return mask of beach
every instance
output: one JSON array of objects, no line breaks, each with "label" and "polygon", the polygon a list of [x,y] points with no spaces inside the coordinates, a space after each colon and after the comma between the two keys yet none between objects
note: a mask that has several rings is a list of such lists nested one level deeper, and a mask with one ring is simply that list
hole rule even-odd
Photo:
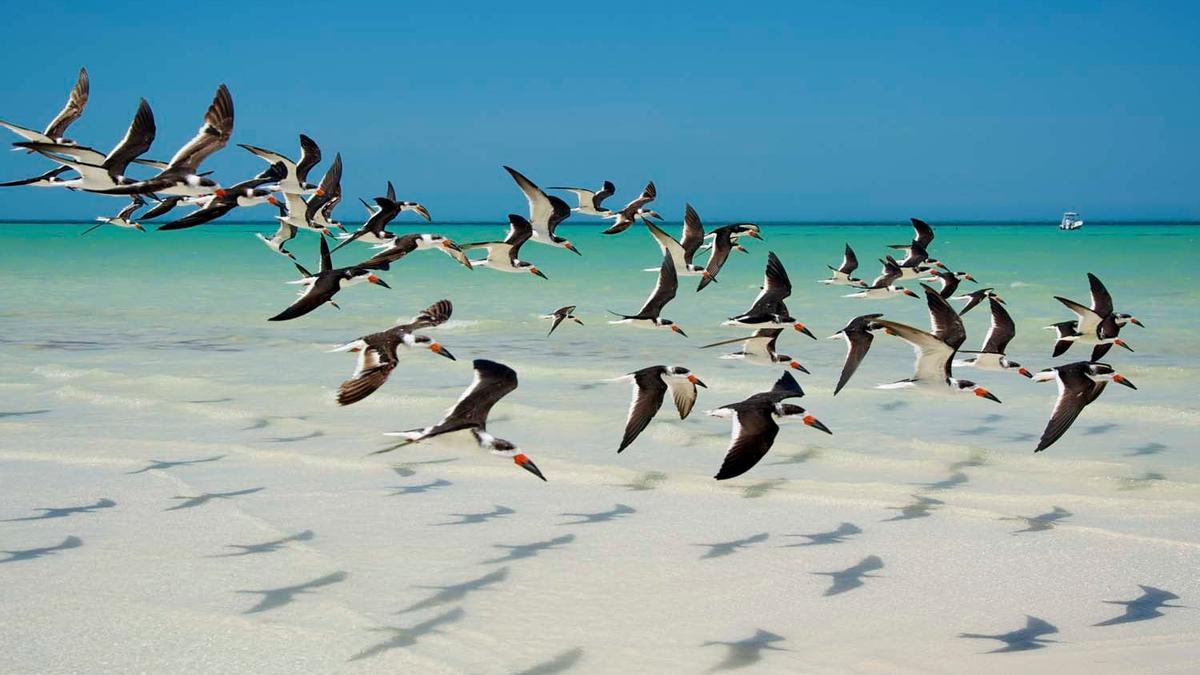
[{"label": "beach", "polygon": [[[3,672],[252,671],[256,672],[595,673],[727,670],[824,673],[1190,672],[1200,645],[1200,452],[1196,445],[1200,293],[1194,260],[1200,228],[1182,223],[1094,224],[1067,234],[1048,224],[938,224],[932,255],[1000,292],[1017,326],[1008,355],[1032,371],[1088,358],[1082,345],[1053,360],[1048,324],[1073,318],[1053,295],[1088,301],[1088,271],[1103,279],[1120,310],[1144,322],[1120,333],[1136,351],[1114,350],[1105,358],[1139,388],[1109,387],[1057,445],[1032,453],[1056,399],[1056,388],[1004,372],[955,371],[989,388],[1003,403],[872,388],[911,375],[912,349],[882,335],[846,390],[832,396],[846,346],[828,338],[856,315],[881,311],[890,319],[927,328],[925,303],[908,297],[873,302],[841,297],[850,289],[819,285],[848,242],[859,254],[861,278],[874,278],[887,245],[907,242],[912,228],[891,224],[762,223],[765,241],[745,240],[713,284],[698,294],[691,276],[665,311],[689,336],[610,325],[607,310],[634,313],[652,289],[660,253],[642,226],[605,238],[594,224],[560,227],[584,255],[528,243],[521,253],[550,278],[465,269],[437,252],[415,252],[382,275],[392,290],[362,284],[338,294],[341,311],[327,306],[292,322],[265,321],[295,299],[295,268],[254,239],[268,224],[233,224],[148,234],[104,228],[80,239],[81,224],[0,224],[0,548],[0,605],[9,610],[0,630]],[[712,480],[729,443],[730,424],[703,412],[769,388],[782,371],[718,358],[737,347],[697,348],[750,331],[718,324],[748,307],[758,291],[768,250],[780,256],[795,287],[787,306],[820,340],[786,330],[778,346],[812,372],[795,373],[807,396],[800,400],[834,435],[790,423],[760,465],[733,481]],[[393,442],[381,434],[434,423],[470,382],[475,357],[514,367],[521,385],[494,408],[487,430],[517,443],[547,475],[545,484],[500,457],[464,454],[431,442],[370,456]],[[339,409],[332,396],[355,360],[327,350],[414,314],[442,297],[455,303],[451,321],[429,331],[458,361],[418,353],[406,358],[384,387],[361,403]],[[653,364],[685,365],[707,383],[690,418],[680,421],[669,403],[631,448],[617,455],[631,387],[604,381]],[[391,230],[439,232],[463,243],[502,237],[503,225],[416,224],[403,217]],[[1176,594],[1162,615],[1104,625],[1143,593],[1142,585]],[[989,324],[986,305],[966,314],[967,349],[978,349]],[[543,314],[572,303],[585,326],[565,323],[548,339]],[[303,265],[316,268],[316,238],[305,232],[289,246]],[[355,243],[334,254],[339,266],[366,258],[369,247]],[[1019,636],[1031,616],[1056,630]]]}]

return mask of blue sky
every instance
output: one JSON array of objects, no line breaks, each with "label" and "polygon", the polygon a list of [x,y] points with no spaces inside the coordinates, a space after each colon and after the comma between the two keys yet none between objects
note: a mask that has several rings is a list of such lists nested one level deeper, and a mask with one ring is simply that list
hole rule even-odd
[{"label": "blue sky", "polygon": [[[660,189],[659,211],[677,221],[687,200],[709,219],[902,220],[913,214],[936,220],[1028,218],[1055,220],[1064,209],[1078,209],[1090,218],[1200,218],[1200,6],[1193,3],[682,3],[650,9],[647,3],[440,3],[323,3],[155,3],[126,8],[119,2],[6,3],[7,30],[0,46],[0,118],[40,128],[57,112],[80,64],[92,73],[91,102],[70,136],[106,150],[121,136],[141,95],[153,105],[159,138],[148,156],[166,158],[194,132],[217,84],[225,81],[233,93],[237,116],[234,140],[295,153],[297,132],[313,135],[328,156],[342,152],[348,195],[370,197],[392,178],[402,197],[424,202],[440,220],[499,220],[525,204],[500,165],[510,163],[541,184],[595,184],[611,178],[623,203],[652,177]],[[0,192],[0,218],[88,218],[120,208],[113,198],[19,187]],[[227,185],[262,169],[261,162],[232,145],[205,164]],[[17,178],[49,168],[41,159],[0,152],[0,178]],[[262,208],[245,215],[264,219],[273,214]]]}]

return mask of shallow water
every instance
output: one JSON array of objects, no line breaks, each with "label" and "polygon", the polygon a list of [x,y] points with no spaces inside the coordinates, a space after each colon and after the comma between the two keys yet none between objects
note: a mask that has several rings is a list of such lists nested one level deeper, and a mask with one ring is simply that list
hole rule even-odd
[{"label": "shallow water", "polygon": [[[879,311],[920,328],[927,323],[923,301],[864,301],[840,297],[848,290],[818,284],[849,241],[870,279],[886,246],[909,238],[908,226],[764,224],[765,241],[748,240],[749,256],[734,252],[717,282],[698,294],[690,277],[664,313],[690,336],[608,325],[606,310],[635,312],[653,286],[658,250],[640,228],[605,238],[592,225],[561,228],[585,255],[530,244],[521,252],[551,278],[464,269],[436,251],[413,254],[384,275],[393,291],[364,284],[339,293],[340,311],[327,306],[292,322],[265,321],[294,299],[294,268],[253,239],[267,225],[226,225],[148,235],[105,228],[80,239],[81,225],[0,224],[0,446],[5,518],[107,496],[145,511],[121,526],[94,526],[113,514],[87,514],[118,589],[135,583],[116,569],[126,555],[148,564],[164,553],[123,526],[162,528],[171,496],[268,487],[180,513],[203,519],[157,542],[186,552],[187,564],[153,576],[162,593],[136,600],[170,613],[175,605],[218,615],[257,599],[231,592],[305,582],[345,569],[349,579],[324,582],[302,598],[337,594],[348,614],[326,625],[308,613],[293,618],[316,644],[358,635],[331,663],[342,663],[388,636],[363,625],[414,625],[439,613],[387,616],[429,594],[411,590],[379,608],[392,555],[406,559],[405,585],[448,583],[450,561],[469,549],[472,562],[501,557],[512,546],[578,532],[579,539],[537,554],[540,606],[492,589],[485,614],[447,619],[430,644],[389,648],[367,658],[455,670],[502,672],[485,652],[510,633],[492,620],[508,616],[557,638],[506,653],[509,671],[580,648],[591,671],[629,666],[653,648],[637,630],[679,602],[696,613],[728,611],[727,622],[697,616],[666,637],[657,665],[716,666],[727,653],[761,655],[761,665],[838,669],[879,659],[924,671],[931,663],[904,653],[906,630],[842,659],[700,643],[751,639],[758,627],[790,637],[789,649],[804,649],[812,630],[844,643],[880,617],[926,598],[975,609],[920,612],[915,625],[945,641],[928,658],[978,653],[992,646],[954,639],[956,632],[1003,633],[1040,611],[1117,597],[1139,584],[1161,584],[1195,603],[1200,501],[1197,315],[1200,297],[1194,263],[1200,228],[1184,225],[1094,226],[1066,234],[1049,225],[938,226],[932,254],[1002,292],[1018,328],[1008,355],[1033,370],[1087,357],[1079,346],[1054,362],[1046,324],[1071,318],[1054,294],[1087,302],[1089,270],[1108,284],[1118,310],[1133,313],[1148,327],[1122,330],[1135,353],[1114,349],[1107,359],[1140,388],[1109,387],[1059,443],[1037,456],[1031,452],[1054,403],[1055,388],[1006,373],[960,371],[991,389],[1004,403],[872,389],[910,375],[911,351],[898,340],[881,335],[847,389],[832,397],[845,346],[787,331],[778,347],[806,365],[804,406],[835,432],[830,437],[800,425],[785,425],[772,452],[751,473],[723,484],[711,480],[728,440],[729,424],[701,412],[769,387],[780,371],[717,358],[737,345],[699,351],[698,346],[740,334],[719,322],[748,307],[760,284],[767,250],[778,253],[794,282],[790,311],[823,339],[857,314]],[[551,480],[544,486],[502,460],[428,447],[367,458],[389,442],[380,433],[434,422],[470,381],[472,358],[491,358],[516,368],[521,387],[495,407],[489,431],[519,443]],[[324,351],[446,297],[454,302],[454,320],[430,333],[458,357],[456,363],[423,353],[408,358],[383,389],[358,405],[338,409],[331,394],[353,368],[353,356]],[[601,381],[655,363],[686,365],[708,384],[688,421],[661,415],[626,452],[615,454],[630,394],[627,384]],[[222,577],[198,557],[305,529],[315,530],[313,570],[256,582]],[[799,574],[818,598],[831,578],[803,573],[847,568],[877,554],[894,595],[830,614],[802,593],[804,612],[792,617],[770,589]],[[620,613],[659,584],[662,594],[620,628],[591,623],[590,637],[555,625],[583,594],[602,612]],[[1043,514],[1058,505],[1074,514],[1051,531],[1021,537],[1074,536],[1060,548],[1031,549],[1002,518]],[[711,589],[742,565],[767,584],[747,591],[775,622],[724,588],[725,608],[689,595],[688,587]],[[830,531],[845,519],[864,527],[835,561],[819,559],[840,546],[781,549],[790,534]],[[76,531],[53,521],[5,524],[5,550],[51,544]],[[496,536],[474,541],[457,527],[430,527],[452,513],[485,512],[500,503],[518,510],[487,525]],[[434,225],[419,228],[467,241],[502,237],[502,226]],[[698,544],[752,539],[744,551],[697,569]],[[976,576],[941,596],[928,569],[951,564]],[[573,303],[585,325],[563,324],[549,340],[539,314]],[[604,513],[617,503],[635,510],[606,522],[566,527],[559,513]],[[221,460],[148,472],[157,483],[123,475],[157,461],[216,457]],[[1196,632],[1196,618],[1146,621],[1147,636]],[[626,567],[647,577],[617,592],[613,556],[628,544]],[[967,314],[968,350],[981,345],[989,314],[984,306]],[[85,532],[82,547],[54,555],[55,565],[80,564],[96,546]],[[169,586],[189,576],[222,598],[202,600]],[[305,266],[315,267],[316,240],[303,235],[290,246]],[[918,493],[944,502],[925,515],[904,510]],[[222,530],[229,514],[255,524],[260,534]],[[355,263],[369,249],[354,244],[336,254],[336,264]],[[990,609],[1014,600],[1010,620],[987,624]],[[1017,571],[1054,566],[1057,586]],[[1005,584],[1003,598],[972,590],[987,579]],[[517,574],[499,586],[532,589],[532,580]],[[1097,585],[1081,590],[1064,559]],[[836,596],[859,600],[877,581],[867,577],[865,587]],[[466,567],[453,584],[493,571]],[[919,515],[876,529],[875,522],[911,512]],[[661,577],[663,565],[685,570],[678,580]],[[589,539],[601,527],[626,534]],[[938,552],[920,550],[923,537],[932,537]],[[23,600],[50,602],[27,590]]]}]

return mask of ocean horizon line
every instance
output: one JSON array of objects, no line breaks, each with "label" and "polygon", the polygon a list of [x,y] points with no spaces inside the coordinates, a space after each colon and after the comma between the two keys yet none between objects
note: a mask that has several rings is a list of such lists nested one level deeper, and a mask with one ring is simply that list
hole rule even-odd
[{"label": "ocean horizon line", "polygon": [[[753,222],[757,224],[788,227],[836,227],[847,226],[870,227],[891,227],[908,224],[907,218],[901,220],[819,220],[711,219],[711,223]],[[1036,227],[1057,226],[1059,221],[1043,220],[1015,219],[960,220],[945,219],[930,221],[942,226],[965,226],[976,227],[999,226],[1023,226]],[[1087,220],[1085,226],[1200,226],[1200,219],[1120,219],[1116,220]],[[95,224],[95,219],[10,219],[0,218],[0,225],[72,225]],[[495,220],[472,219],[435,221],[428,224],[455,226],[484,226],[507,225],[507,221]],[[278,226],[275,220],[227,220],[205,223],[203,227],[238,226]],[[558,227],[592,227],[604,225],[604,221],[597,220],[593,222],[571,221],[560,223]],[[668,219],[657,222],[678,224],[683,221]],[[148,224],[164,224],[171,221],[163,220]],[[412,225],[419,225],[422,221],[413,221]]]}]

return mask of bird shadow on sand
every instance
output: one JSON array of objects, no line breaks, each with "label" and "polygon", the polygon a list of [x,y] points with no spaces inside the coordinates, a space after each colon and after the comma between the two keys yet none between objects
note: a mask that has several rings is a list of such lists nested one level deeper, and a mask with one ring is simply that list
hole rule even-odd
[{"label": "bird shadow on sand", "polygon": [[922,490],[931,491],[943,491],[950,490],[965,484],[969,481],[968,475],[961,471],[953,471],[947,478],[937,481],[926,483],[915,483],[914,485],[921,486]]},{"label": "bird shadow on sand", "polygon": [[279,443],[288,443],[304,441],[325,436],[325,432],[320,430],[315,430],[307,434],[296,436],[273,437],[275,438],[264,439],[264,442]]},{"label": "bird shadow on sand", "polygon": [[171,499],[180,500],[184,500],[179,505],[165,509],[165,511],[171,511],[194,508],[204,505],[213,500],[220,499],[229,499],[234,497],[257,493],[267,488],[264,487],[252,488],[228,492],[210,493],[206,493],[195,496],[175,496]]},{"label": "bird shadow on sand", "polygon": [[889,402],[883,403],[878,406],[881,410],[889,412],[899,410],[909,406],[910,404],[906,401],[897,400]]},{"label": "bird shadow on sand", "polygon": [[1007,419],[1005,415],[997,413],[986,414],[982,419],[982,424],[993,424],[998,423]]},{"label": "bird shadow on sand", "polygon": [[45,414],[52,411],[49,409],[37,409],[39,410],[16,411],[0,411],[0,419],[15,417],[31,416],[36,415]]},{"label": "bird shadow on sand", "polygon": [[752,545],[767,541],[769,537],[769,533],[763,532],[743,538],[725,542],[698,544],[693,545],[710,549],[700,556],[701,560],[728,556],[738,552]]},{"label": "bird shadow on sand", "polygon": [[391,635],[385,640],[369,647],[351,657],[348,661],[356,661],[377,656],[389,650],[411,647],[417,644],[420,638],[433,633],[439,633],[440,627],[460,621],[465,615],[464,609],[459,607],[407,628],[393,627],[381,627],[368,629],[374,632],[387,633]]},{"label": "bird shadow on sand", "polygon": [[1132,449],[1126,456],[1142,456],[1158,454],[1169,448],[1167,445],[1157,442],[1150,442]]},{"label": "bird shadow on sand", "polygon": [[82,546],[83,542],[79,537],[73,536],[68,536],[60,543],[55,545],[21,550],[0,550],[0,552],[8,555],[10,557],[0,560],[0,563],[7,563],[38,559],[39,558],[53,555],[61,551],[77,548]]},{"label": "bird shadow on sand", "polygon": [[1130,490],[1145,489],[1150,487],[1156,482],[1165,481],[1167,477],[1163,474],[1158,472],[1145,472],[1142,476],[1121,478],[1117,479],[1119,483],[1118,489],[1123,490]]},{"label": "bird shadow on sand", "polygon": [[1026,616],[1027,621],[1024,627],[1005,633],[995,634],[961,633],[957,636],[961,638],[994,640],[1005,643],[1002,646],[987,653],[1005,653],[1034,650],[1043,648],[1058,641],[1043,638],[1042,636],[1055,634],[1060,631],[1057,627],[1042,619],[1031,616]]},{"label": "bird shadow on sand", "polygon": [[237,551],[209,556],[213,558],[238,557],[249,555],[268,553],[280,550],[287,544],[295,542],[304,542],[311,541],[315,535],[311,530],[305,530],[296,534],[261,543],[247,545],[235,544],[227,545],[227,548],[239,549]]},{"label": "bird shadow on sand", "polygon": [[787,482],[783,477],[770,480],[764,481],[747,485],[732,485],[728,488],[735,490],[741,490],[743,498],[760,498],[765,496],[771,491],[777,489]]},{"label": "bird shadow on sand", "polygon": [[611,509],[595,513],[561,513],[560,516],[565,517],[572,517],[577,519],[561,523],[559,525],[565,525],[592,524],[612,521],[624,517],[637,512],[636,509],[623,504],[617,504]]},{"label": "bird shadow on sand", "polygon": [[506,581],[509,575],[509,567],[505,566],[477,578],[456,584],[441,586],[418,586],[414,588],[433,590],[437,591],[426,598],[398,611],[398,615],[438,606],[460,602],[469,594]]},{"label": "bird shadow on sand", "polygon": [[317,589],[345,581],[348,575],[343,571],[338,571],[300,584],[271,589],[257,590],[239,590],[235,593],[244,594],[255,594],[263,596],[255,606],[245,611],[244,614],[258,613],[275,609],[285,606],[295,601],[296,596],[310,593]]},{"label": "bird shadow on sand", "polygon": [[936,499],[919,495],[912,495],[913,501],[906,505],[898,507],[888,507],[889,509],[898,511],[901,513],[880,522],[889,522],[921,518],[928,517],[932,511],[944,504],[943,501]]},{"label": "bird shadow on sand", "polygon": [[836,529],[825,532],[810,534],[805,534],[785,535],[789,537],[802,537],[808,539],[808,541],[785,545],[784,547],[803,547],[819,545],[831,545],[845,542],[848,537],[859,534],[863,531],[853,523],[843,522]]},{"label": "bird shadow on sand", "polygon": [[766,466],[791,465],[802,464],[821,456],[821,449],[808,449],[801,452],[788,455],[781,455],[778,460],[766,464]]},{"label": "bird shadow on sand", "polygon": [[576,538],[574,534],[566,534],[552,539],[517,545],[499,544],[493,544],[493,548],[509,551],[503,556],[483,561],[483,564],[495,564],[534,557],[545,551],[557,549],[573,542]]},{"label": "bird shadow on sand", "polygon": [[0,522],[15,522],[62,518],[77,514],[93,513],[97,510],[111,508],[117,505],[115,501],[107,498],[102,498],[92,504],[67,507],[42,507],[34,509],[43,512],[35,516],[29,516],[4,520]]},{"label": "bird shadow on sand", "polygon": [[871,555],[864,558],[859,562],[852,566],[843,570],[828,572],[813,572],[814,575],[830,576],[833,580],[831,585],[824,593],[825,597],[844,593],[864,585],[863,579],[877,577],[869,572],[881,570],[884,566],[882,559],[875,555]]},{"label": "bird shadow on sand", "polygon": [[212,404],[230,402],[234,400],[232,397],[222,397],[222,398],[191,400],[184,401],[185,403],[192,404]]},{"label": "bird shadow on sand", "polygon": [[1030,532],[1039,532],[1049,530],[1055,527],[1056,523],[1070,517],[1074,514],[1068,510],[1055,505],[1051,511],[1030,517],[1020,516],[1003,518],[1000,520],[1009,520],[1022,521],[1026,523],[1026,527],[1012,532],[1012,534],[1018,534]]},{"label": "bird shadow on sand", "polygon": [[952,472],[959,471],[968,468],[972,468],[984,466],[988,464],[986,456],[984,453],[976,451],[971,453],[966,459],[953,462],[947,465],[947,469]]},{"label": "bird shadow on sand", "polygon": [[578,646],[558,653],[554,657],[528,668],[518,671],[513,675],[554,675],[565,672],[577,665],[584,655],[584,650]]},{"label": "bird shadow on sand", "polygon": [[1111,422],[1098,424],[1082,428],[1082,435],[1102,435],[1117,428],[1121,425]]},{"label": "bird shadow on sand", "polygon": [[491,511],[476,513],[458,513],[448,514],[452,517],[458,518],[458,520],[442,522],[431,524],[435,526],[464,525],[484,523],[493,519],[501,518],[516,513],[513,509],[500,505],[496,505]]},{"label": "bird shadow on sand", "polygon": [[955,432],[958,435],[972,436],[988,434],[995,430],[995,427],[983,424],[971,428],[959,430]]},{"label": "bird shadow on sand", "polygon": [[1172,600],[1180,599],[1180,596],[1168,591],[1151,586],[1139,585],[1143,593],[1137,598],[1127,601],[1111,600],[1102,602],[1108,604],[1121,605],[1125,607],[1123,614],[1095,624],[1093,626],[1107,626],[1147,620],[1165,616],[1164,612],[1158,611],[1162,608],[1182,608],[1186,606],[1166,604]]},{"label": "bird shadow on sand", "polygon": [[1013,443],[1029,443],[1038,439],[1038,435],[1030,432],[1022,432],[1010,436],[1007,440]]},{"label": "bird shadow on sand", "polygon": [[290,420],[291,421],[302,421],[307,420],[308,416],[267,416],[256,419],[249,425],[238,430],[242,431],[248,431],[261,429],[266,427],[276,421]]},{"label": "bird shadow on sand", "polygon": [[127,475],[134,475],[156,470],[166,470],[168,469],[218,461],[226,457],[228,455],[218,455],[210,457],[187,460],[163,460],[151,459],[148,465],[135,471],[127,472]]},{"label": "bird shadow on sand", "polygon": [[786,641],[784,637],[759,628],[753,637],[735,641],[707,641],[702,643],[701,647],[716,646],[724,646],[728,649],[724,659],[709,671],[734,670],[751,666],[762,660],[764,651],[792,651],[778,646],[774,643]]},{"label": "bird shadow on sand", "polygon": [[406,462],[392,466],[392,471],[401,477],[410,477],[417,474],[417,466],[447,463],[457,461],[457,458],[445,458],[441,459]]},{"label": "bird shadow on sand", "polygon": [[452,485],[453,483],[444,479],[437,479],[428,483],[406,486],[395,486],[389,489],[394,490],[386,496],[398,496],[423,493],[442,488]]},{"label": "bird shadow on sand", "polygon": [[651,471],[640,474],[628,483],[620,484],[613,484],[612,487],[621,487],[631,491],[645,491],[657,489],[660,485],[668,479],[668,474],[657,471]]}]

